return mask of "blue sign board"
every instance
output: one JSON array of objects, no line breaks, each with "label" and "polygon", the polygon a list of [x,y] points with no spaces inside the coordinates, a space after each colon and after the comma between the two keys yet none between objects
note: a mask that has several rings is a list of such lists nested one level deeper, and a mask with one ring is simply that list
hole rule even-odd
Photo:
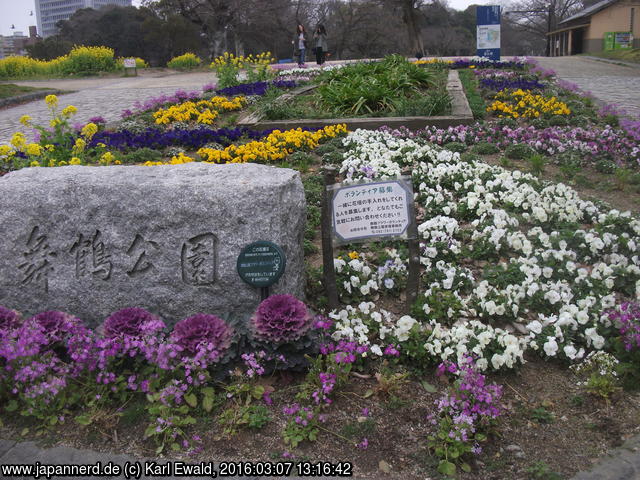
[{"label": "blue sign board", "polygon": [[496,61],[500,61],[500,6],[477,6],[476,17],[477,15],[477,56]]}]

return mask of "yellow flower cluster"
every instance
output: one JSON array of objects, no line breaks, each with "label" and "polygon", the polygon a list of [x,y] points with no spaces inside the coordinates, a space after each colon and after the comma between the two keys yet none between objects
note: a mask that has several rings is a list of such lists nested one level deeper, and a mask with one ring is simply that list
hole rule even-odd
[{"label": "yellow flower cluster", "polygon": [[18,56],[12,56],[0,59],[0,78],[13,78],[28,77],[40,75],[52,75],[110,71],[116,69],[116,62],[113,49],[106,47],[95,47],[75,46],[68,54],[49,61],[36,60],[28,57]]},{"label": "yellow flower cluster", "polygon": [[533,95],[530,91],[519,89],[512,91],[505,89],[497,93],[494,98],[494,102],[486,109],[489,112],[496,112],[499,117],[526,118],[537,118],[544,114],[555,115],[568,115],[572,112],[565,103],[559,100],[555,96],[548,98],[540,94]]},{"label": "yellow flower cluster", "polygon": [[437,58],[430,58],[432,59],[421,60],[417,60],[413,62],[412,63],[416,65],[424,65],[428,64],[443,65],[447,65],[455,63],[451,60],[444,60]]},{"label": "yellow flower cluster", "polygon": [[282,132],[276,129],[262,141],[254,141],[239,145],[231,145],[223,150],[218,150],[206,148],[201,148],[197,153],[205,162],[216,163],[235,163],[258,162],[267,162],[284,159],[287,155],[299,149],[315,149],[321,140],[334,137],[347,131],[345,123],[326,127],[315,132],[303,131],[299,128]]},{"label": "yellow flower cluster", "polygon": [[220,112],[238,110],[242,108],[246,103],[246,98],[243,96],[238,96],[229,101],[226,97],[215,96],[209,100],[203,100],[196,102],[188,101],[178,105],[174,105],[166,109],[160,109],[153,114],[157,124],[169,124],[178,121],[186,122],[194,120],[198,123],[207,124],[211,125]]},{"label": "yellow flower cluster", "polygon": [[156,162],[148,161],[143,164],[143,166],[149,166],[172,165],[176,165],[180,164],[191,163],[195,161],[194,159],[188,156],[181,152],[180,152],[178,156],[173,156],[170,162],[164,162],[160,161]]},{"label": "yellow flower cluster", "polygon": [[214,69],[225,66],[233,66],[239,69],[245,68],[249,65],[256,66],[266,66],[275,62],[275,58],[273,58],[271,52],[263,52],[254,56],[251,54],[248,56],[237,56],[226,51],[224,54],[214,59],[210,66],[210,67]]}]

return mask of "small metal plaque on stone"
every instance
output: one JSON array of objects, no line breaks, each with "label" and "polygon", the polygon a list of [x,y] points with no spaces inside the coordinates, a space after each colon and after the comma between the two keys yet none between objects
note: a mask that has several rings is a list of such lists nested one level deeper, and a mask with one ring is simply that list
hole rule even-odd
[{"label": "small metal plaque on stone", "polygon": [[243,248],[237,259],[237,270],[240,277],[243,281],[252,286],[261,288],[268,287],[277,282],[284,272],[286,265],[286,258],[282,249],[274,243],[267,241],[259,241],[250,244]]}]

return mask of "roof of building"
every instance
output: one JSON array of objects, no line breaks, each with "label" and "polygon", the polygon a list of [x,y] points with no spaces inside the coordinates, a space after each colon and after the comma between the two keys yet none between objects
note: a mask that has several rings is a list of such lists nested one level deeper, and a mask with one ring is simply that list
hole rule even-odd
[{"label": "roof of building", "polygon": [[559,25],[575,20],[590,16],[606,8],[612,4],[617,2],[619,0],[601,0],[593,5],[565,19],[558,23]]}]

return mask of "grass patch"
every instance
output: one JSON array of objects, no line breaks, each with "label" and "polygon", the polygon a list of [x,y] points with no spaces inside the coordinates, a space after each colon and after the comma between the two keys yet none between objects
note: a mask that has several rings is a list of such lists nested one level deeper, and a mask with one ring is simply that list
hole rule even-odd
[{"label": "grass patch", "polygon": [[586,55],[614,60],[618,60],[626,62],[636,63],[640,63],[640,49],[626,49],[622,50],[617,50],[598,52],[589,52],[584,55]]},{"label": "grass patch", "polygon": [[474,119],[483,119],[486,115],[486,107],[485,102],[478,89],[478,83],[474,73],[470,70],[458,70],[459,77],[463,87],[466,96],[473,114]]},{"label": "grass patch", "polygon": [[34,87],[22,86],[14,84],[0,84],[0,99],[4,99],[13,97],[33,92],[47,90],[51,90],[46,88],[38,88]]}]

